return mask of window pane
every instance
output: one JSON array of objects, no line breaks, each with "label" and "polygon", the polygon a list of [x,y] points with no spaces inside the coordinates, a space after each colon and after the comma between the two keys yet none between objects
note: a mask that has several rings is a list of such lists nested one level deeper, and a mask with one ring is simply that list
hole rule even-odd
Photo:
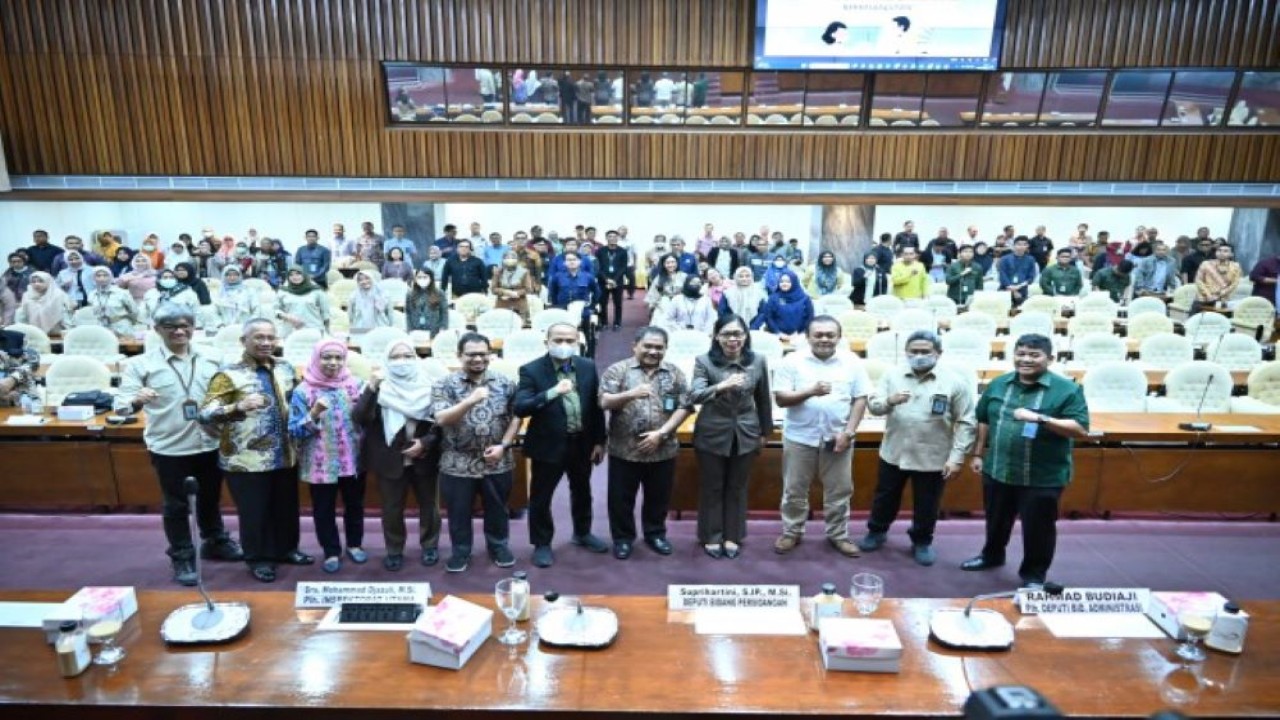
[{"label": "window pane", "polygon": [[396,64],[386,64],[386,72],[389,98],[391,103],[391,116],[395,122],[426,122],[431,120],[444,121],[445,95],[445,72],[444,68]]},{"label": "window pane", "polygon": [[1235,71],[1180,71],[1175,73],[1168,99],[1164,106],[1163,125],[1175,127],[1197,127],[1209,125],[1221,125],[1228,96],[1235,77]]},{"label": "window pane", "polygon": [[686,125],[741,125],[741,108],[745,87],[745,75],[739,72],[691,72],[686,79],[690,83]]},{"label": "window pane", "polygon": [[1107,71],[1069,71],[1049,74],[1044,94],[1039,123],[1044,125],[1064,127],[1075,126],[1096,126],[1099,106],[1107,78]]},{"label": "window pane", "polygon": [[445,68],[445,90],[447,109],[445,114],[453,123],[503,122],[500,95],[502,91],[502,74],[500,70],[476,67]]},{"label": "window pane", "polygon": [[1237,99],[1228,116],[1227,125],[1238,126],[1280,126],[1280,72],[1244,72]]},{"label": "window pane", "polygon": [[662,71],[658,72],[641,71],[631,74],[634,79],[631,97],[631,123],[636,124],[683,124],[686,108],[692,94],[693,87],[686,77],[686,73],[678,71]]},{"label": "window pane", "polygon": [[1111,87],[1102,122],[1103,126],[1151,126],[1158,125],[1172,73],[1163,71],[1119,71],[1112,76]]},{"label": "window pane", "polygon": [[[1045,74],[1038,72],[1025,72],[1019,73],[1006,72],[989,75],[989,83],[981,121],[981,126],[1004,127],[1030,126],[1035,122],[1045,87]],[[968,114],[962,113],[961,118],[969,122]]]},{"label": "window pane", "polygon": [[577,118],[579,124],[620,124],[622,120],[623,101],[625,94],[625,76],[621,70],[601,70],[583,71],[578,75],[575,91],[579,114]]},{"label": "window pane", "polygon": [[802,118],[806,75],[802,73],[770,72],[756,72],[751,74],[751,86],[748,110],[748,124],[801,124]]},{"label": "window pane", "polygon": [[856,127],[859,122],[863,90],[866,76],[856,73],[810,73],[806,80],[804,124],[827,126]]},{"label": "window pane", "polygon": [[962,115],[972,116],[977,108],[983,75],[975,73],[930,73],[927,78],[926,94],[920,126],[941,126],[954,127],[966,124]]},{"label": "window pane", "polygon": [[876,75],[873,93],[871,116],[867,123],[871,126],[915,126],[919,120],[925,88],[926,75],[918,73],[885,73]]},{"label": "window pane", "polygon": [[513,70],[508,83],[511,122],[522,124],[541,122],[555,124],[561,121],[563,107],[561,103],[559,78],[553,68],[529,68]]}]

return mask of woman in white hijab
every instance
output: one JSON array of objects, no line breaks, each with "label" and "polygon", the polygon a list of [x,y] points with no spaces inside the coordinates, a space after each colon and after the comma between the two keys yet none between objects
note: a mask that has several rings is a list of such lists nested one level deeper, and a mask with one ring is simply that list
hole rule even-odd
[{"label": "woman in white hijab", "polygon": [[70,324],[71,315],[74,310],[74,303],[57,285],[51,275],[42,271],[32,273],[28,287],[14,316],[17,322],[32,325],[39,328],[47,334],[61,334]]},{"label": "woman in white hijab", "polygon": [[74,250],[69,250],[65,252],[67,267],[58,272],[57,281],[59,286],[68,296],[76,307],[83,307],[86,303],[88,294],[93,290],[94,286],[92,272],[94,268],[86,263],[81,252]]},{"label": "woman in white hijab", "polygon": [[761,284],[754,281],[754,277],[751,268],[743,265],[733,274],[733,283],[724,287],[721,302],[720,313],[737,315],[745,320],[750,328],[753,324],[768,296]]},{"label": "woman in white hijab", "polygon": [[256,309],[261,301],[258,295],[250,288],[245,286],[241,267],[237,263],[224,266],[221,272],[222,282],[214,303],[217,310],[219,327],[232,326],[237,327],[260,314]]},{"label": "woman in white hijab", "polygon": [[93,281],[88,298],[88,307],[92,308],[96,324],[103,326],[120,336],[131,336],[141,323],[141,313],[136,303],[128,292],[114,285],[110,269],[102,266],[93,269]]},{"label": "woman in white hijab", "polygon": [[382,563],[387,570],[398,571],[403,567],[407,535],[404,513],[408,491],[412,489],[420,509],[418,537],[422,564],[430,567],[439,561],[438,543],[440,528],[440,516],[437,501],[438,487],[439,437],[432,419],[427,413],[430,405],[432,384],[427,377],[412,345],[403,340],[389,345],[384,362],[385,371],[375,372],[358,401],[354,411],[354,421],[365,429],[365,461],[377,476],[381,498],[381,513],[386,555]]},{"label": "woman in white hijab", "polygon": [[388,327],[393,324],[392,303],[375,284],[372,276],[363,270],[356,273],[357,290],[350,297],[348,306],[349,326],[352,331],[366,331],[376,327]]}]

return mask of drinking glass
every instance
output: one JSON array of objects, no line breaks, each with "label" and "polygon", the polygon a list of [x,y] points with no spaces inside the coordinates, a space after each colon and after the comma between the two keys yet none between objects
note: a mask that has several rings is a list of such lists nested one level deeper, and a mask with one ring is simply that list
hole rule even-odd
[{"label": "drinking glass", "polygon": [[510,578],[497,581],[495,588],[495,597],[497,608],[508,620],[508,628],[498,639],[502,644],[514,646],[523,642],[527,637],[527,633],[516,628],[516,619],[521,613],[529,600],[528,583]]},{"label": "drinking glass", "polygon": [[100,647],[92,662],[98,665],[113,666],[126,656],[126,651],[115,643],[123,625],[123,617],[121,605],[114,603],[93,611],[88,611],[86,615],[87,633],[91,641],[100,642]]},{"label": "drinking glass", "polygon": [[883,596],[884,583],[882,578],[874,573],[856,573],[852,578],[851,587],[851,594],[857,611],[860,615],[867,616],[875,612]]},{"label": "drinking glass", "polygon": [[1176,655],[1180,658],[1189,662],[1203,662],[1207,656],[1198,643],[1210,633],[1214,617],[1209,613],[1198,611],[1188,611],[1179,614],[1178,619],[1179,625],[1187,638],[1177,647]]}]

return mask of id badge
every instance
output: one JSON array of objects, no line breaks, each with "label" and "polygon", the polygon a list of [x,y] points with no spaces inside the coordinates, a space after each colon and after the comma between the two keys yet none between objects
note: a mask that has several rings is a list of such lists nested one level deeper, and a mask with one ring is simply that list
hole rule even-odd
[{"label": "id badge", "polygon": [[948,396],[942,394],[932,395],[931,404],[931,414],[937,416],[941,416],[947,413],[949,405],[949,400]]},{"label": "id badge", "polygon": [[1025,439],[1035,439],[1037,436],[1039,428],[1039,424],[1034,422],[1025,422],[1022,431],[1022,437]]},{"label": "id badge", "polygon": [[183,402],[181,407],[182,411],[183,419],[187,421],[196,421],[198,418],[198,404],[194,401],[188,400]]},{"label": "id badge", "polygon": [[676,411],[677,407],[676,397],[668,395],[663,398],[662,408],[664,413],[672,413]]}]

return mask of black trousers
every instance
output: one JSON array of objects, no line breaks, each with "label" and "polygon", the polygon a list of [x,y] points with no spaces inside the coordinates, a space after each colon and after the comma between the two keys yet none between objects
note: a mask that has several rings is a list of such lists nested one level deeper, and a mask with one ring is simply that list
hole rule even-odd
[{"label": "black trousers", "polygon": [[700,482],[697,527],[698,540],[704,545],[731,542],[740,545],[747,533],[748,487],[751,466],[758,456],[758,452],[724,456],[696,449]]},{"label": "black trousers", "polygon": [[190,507],[183,485],[185,478],[193,477],[197,480],[196,517],[201,539],[208,542],[215,542],[228,538],[220,511],[222,474],[218,464],[217,450],[185,456],[170,456],[149,452],[151,463],[157,475],[162,495],[162,523],[168,545],[167,554],[174,559],[194,560],[194,550],[189,521]]},{"label": "black trousers", "polygon": [[386,550],[389,555],[402,554],[407,540],[407,533],[404,513],[407,496],[411,489],[419,505],[419,544],[423,550],[437,548],[441,524],[439,506],[438,475],[428,471],[425,463],[416,462],[405,467],[399,479],[379,475],[378,480],[381,502],[382,526]]},{"label": "black trousers", "polygon": [[633,298],[636,288],[635,269],[633,266],[629,266],[626,271],[624,277],[624,286],[627,292],[628,298]]},{"label": "black trousers", "polygon": [[298,476],[296,467],[263,472],[226,472],[226,480],[236,505],[239,519],[241,540],[246,561],[249,565],[274,564],[299,547],[300,537]]},{"label": "black trousers", "polygon": [[509,531],[509,521],[506,505],[512,488],[513,472],[508,471],[476,478],[456,476],[440,473],[440,484],[446,507],[453,556],[470,556],[473,544],[472,507],[477,493],[481,496],[483,511],[483,526],[486,545],[490,551],[508,545]]},{"label": "black trousers", "polygon": [[1063,487],[1016,486],[998,482],[984,473],[983,481],[986,539],[982,555],[988,562],[1004,562],[1006,549],[1015,520],[1020,519],[1022,523],[1023,549],[1024,558],[1019,570],[1019,577],[1025,582],[1045,582],[1056,548],[1056,524]]},{"label": "black trousers", "polygon": [[929,472],[904,470],[880,458],[877,485],[874,494],[868,528],[873,533],[886,533],[899,513],[903,493],[908,480],[912,482],[913,515],[911,528],[907,532],[914,545],[928,545],[932,543],[939,513],[940,503],[945,487],[941,472]]},{"label": "black trousers", "polygon": [[634,541],[637,536],[634,514],[637,493],[642,487],[644,494],[641,510],[641,528],[644,539],[666,538],[666,520],[673,488],[675,459],[653,462],[633,462],[610,455],[608,467],[608,508],[611,536],[614,541]]},{"label": "black trousers", "polygon": [[590,533],[592,522],[592,498],[590,480],[592,470],[591,457],[592,445],[584,435],[578,434],[565,437],[564,460],[561,464],[531,460],[531,481],[528,518],[530,542],[535,546],[551,545],[555,530],[551,509],[552,497],[563,475],[568,475],[573,529],[574,536]]},{"label": "black trousers", "polygon": [[340,477],[336,484],[309,484],[312,507],[312,516],[318,541],[326,558],[340,556],[343,547],[339,537],[336,519],[336,507],[339,493],[343,502],[343,527],[347,547],[362,547],[364,531],[364,498],[366,490],[366,479],[361,477]]},{"label": "black trousers", "polygon": [[[600,303],[600,308],[601,326],[616,325],[621,325],[623,297],[623,287],[620,285],[611,289],[602,289],[602,293]],[[614,308],[612,324],[609,319],[610,317],[609,309],[610,301]]]}]

